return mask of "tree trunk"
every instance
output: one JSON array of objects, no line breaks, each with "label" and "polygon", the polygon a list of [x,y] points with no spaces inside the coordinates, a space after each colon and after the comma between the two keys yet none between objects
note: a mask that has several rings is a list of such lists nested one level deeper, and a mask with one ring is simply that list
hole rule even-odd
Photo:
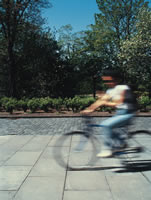
[{"label": "tree trunk", "polygon": [[95,99],[96,95],[96,78],[94,77],[92,77],[93,85],[93,96]]},{"label": "tree trunk", "polygon": [[9,67],[8,65],[9,70],[8,79],[8,96],[12,97],[16,97],[16,69],[14,56],[13,51],[13,44],[12,46],[11,42],[9,42],[8,47],[8,63]]}]

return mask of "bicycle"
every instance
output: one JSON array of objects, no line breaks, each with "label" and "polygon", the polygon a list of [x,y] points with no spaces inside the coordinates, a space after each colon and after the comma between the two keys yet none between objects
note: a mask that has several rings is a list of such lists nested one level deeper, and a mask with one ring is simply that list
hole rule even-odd
[{"label": "bicycle", "polygon": [[[101,150],[101,141],[98,137],[102,134],[97,134],[93,133],[94,127],[100,127],[100,125],[94,124],[92,123],[93,117],[85,116],[81,118],[84,119],[85,128],[82,130],[69,132],[62,135],[56,140],[55,147],[59,147],[53,149],[53,154],[56,161],[59,165],[69,170],[100,169],[100,170],[113,168],[111,166],[105,167],[100,166],[96,164],[98,160],[103,159],[96,157],[97,153]],[[151,131],[145,130],[127,131],[129,126],[119,127],[126,130],[127,132],[127,141],[128,147],[121,151],[120,150],[113,155],[113,158],[118,158],[122,161],[122,165],[133,168],[133,167],[137,168],[137,162],[142,167],[150,165],[151,167]]]}]

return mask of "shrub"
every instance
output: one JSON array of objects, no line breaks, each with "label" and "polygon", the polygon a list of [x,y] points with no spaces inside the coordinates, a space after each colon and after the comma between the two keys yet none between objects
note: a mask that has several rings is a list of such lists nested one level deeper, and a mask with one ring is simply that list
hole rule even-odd
[{"label": "shrub", "polygon": [[32,113],[36,111],[37,110],[38,110],[40,104],[40,100],[37,98],[33,98],[29,100],[27,104],[28,108],[30,109]]},{"label": "shrub", "polygon": [[76,112],[80,110],[81,103],[80,98],[81,97],[75,96],[76,97],[72,98],[71,103],[71,108],[73,112]]},{"label": "shrub", "polygon": [[63,100],[63,104],[67,110],[67,111],[71,111],[70,110],[72,106],[72,99],[70,98],[66,98]]},{"label": "shrub", "polygon": [[92,97],[84,97],[86,98],[81,98],[80,101],[81,103],[80,110],[82,110],[89,106],[90,105],[95,102],[95,99]]},{"label": "shrub", "polygon": [[150,100],[149,96],[144,95],[140,96],[137,100],[139,109],[142,111],[146,111],[144,112],[148,111],[148,108],[151,104],[151,98]]},{"label": "shrub", "polygon": [[57,98],[54,98],[52,104],[53,108],[54,108],[58,111],[60,111],[63,105],[63,98],[62,100],[59,96],[58,100]]},{"label": "shrub", "polygon": [[3,108],[4,106],[4,104],[8,102],[10,98],[8,97],[2,97],[1,100],[1,104]]},{"label": "shrub", "polygon": [[71,107],[73,112],[77,112],[83,109],[93,103],[94,103],[95,99],[92,97],[80,98],[79,96],[75,96],[71,101]]},{"label": "shrub", "polygon": [[[44,98],[40,98],[40,104],[39,105],[40,109],[46,111],[44,112],[48,112],[50,104],[50,98],[48,97]],[[52,103],[51,104],[52,106]]]},{"label": "shrub", "polygon": [[100,106],[100,111],[103,112],[107,112],[111,113],[116,110],[115,109],[115,108],[107,106],[102,106],[101,108]]},{"label": "shrub", "polygon": [[11,115],[13,112],[13,111],[17,106],[17,100],[13,98],[7,98],[7,97],[3,99],[2,104],[2,105],[6,111],[7,113],[8,111]]},{"label": "shrub", "polygon": [[49,97],[47,97],[49,108],[53,108],[52,109],[54,108],[53,105],[54,107],[53,103],[53,99]]},{"label": "shrub", "polygon": [[28,108],[28,99],[22,99],[17,102],[17,106],[18,108],[24,110],[22,111],[26,112]]}]

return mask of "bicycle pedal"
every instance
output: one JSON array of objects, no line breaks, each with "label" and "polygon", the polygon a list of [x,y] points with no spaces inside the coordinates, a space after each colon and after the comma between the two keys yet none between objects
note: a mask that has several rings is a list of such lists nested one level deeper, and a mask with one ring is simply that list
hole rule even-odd
[{"label": "bicycle pedal", "polygon": [[114,156],[119,156],[127,153],[123,151],[116,151],[118,152],[114,152],[113,155]]}]

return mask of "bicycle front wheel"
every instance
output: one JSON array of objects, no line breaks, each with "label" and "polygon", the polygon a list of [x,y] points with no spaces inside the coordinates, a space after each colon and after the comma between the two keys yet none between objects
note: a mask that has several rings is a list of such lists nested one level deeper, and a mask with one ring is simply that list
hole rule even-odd
[{"label": "bicycle front wheel", "polygon": [[97,151],[96,144],[97,141],[95,137],[86,133],[82,131],[74,131],[65,134],[61,136],[56,140],[55,147],[53,153],[55,159],[58,164],[63,167],[71,170],[83,168],[84,167],[93,166],[97,159],[96,156]]}]

